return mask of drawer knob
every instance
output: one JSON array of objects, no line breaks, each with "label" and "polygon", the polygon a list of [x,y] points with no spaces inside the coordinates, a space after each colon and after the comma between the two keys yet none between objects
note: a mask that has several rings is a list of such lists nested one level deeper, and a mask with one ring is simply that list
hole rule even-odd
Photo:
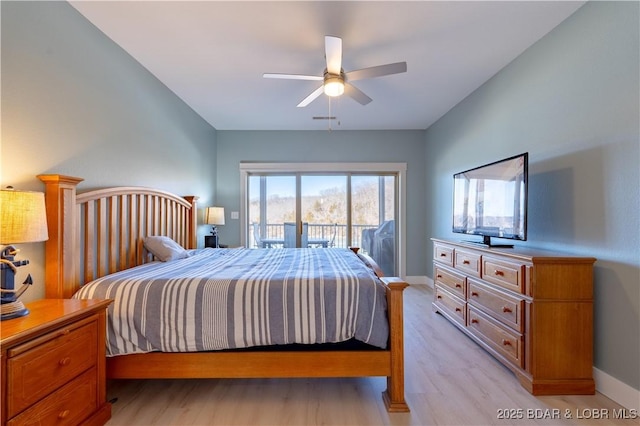
[{"label": "drawer knob", "polygon": [[455,286],[456,288],[460,288],[463,286],[460,284],[456,284]]},{"label": "drawer knob", "polygon": [[502,342],[503,345],[506,346],[510,346],[513,344],[507,339],[503,339]]},{"label": "drawer knob", "polygon": [[471,296],[479,297],[479,294],[476,292],[471,292]]},{"label": "drawer knob", "polygon": [[442,299],[442,296],[438,295],[437,294],[437,299]]},{"label": "drawer knob", "polygon": [[447,256],[446,253],[442,253],[441,252],[440,257],[446,257]]},{"label": "drawer knob", "polygon": [[462,263],[466,265],[470,265],[470,261],[465,259]]},{"label": "drawer knob", "polygon": [[499,276],[503,276],[505,275],[503,271],[499,270],[494,270],[494,275]]},{"label": "drawer knob", "polygon": [[472,320],[471,318],[471,323],[476,324],[478,323],[478,320],[474,318]]},{"label": "drawer knob", "polygon": [[70,364],[71,360],[69,357],[66,357],[59,360],[59,365],[61,366],[65,366]]},{"label": "drawer knob", "polygon": [[58,415],[58,418],[63,419],[67,417],[70,413],[70,410],[63,410],[65,411],[61,411]]},{"label": "drawer knob", "polygon": [[511,313],[512,311],[511,309],[506,306],[503,306],[502,310],[504,314],[505,313]]},{"label": "drawer knob", "polygon": [[457,307],[455,309],[456,312],[461,312],[461,308]]},{"label": "drawer knob", "polygon": [[437,275],[436,277],[440,279],[442,278],[442,275]]}]

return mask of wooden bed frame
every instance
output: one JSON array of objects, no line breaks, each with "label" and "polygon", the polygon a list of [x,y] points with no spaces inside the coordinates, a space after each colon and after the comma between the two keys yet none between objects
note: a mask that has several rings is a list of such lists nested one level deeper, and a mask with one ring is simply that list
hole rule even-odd
[{"label": "wooden bed frame", "polygon": [[[47,298],[70,298],[84,283],[111,273],[148,262],[152,257],[143,249],[142,240],[147,235],[167,235],[186,248],[196,248],[197,197],[179,197],[164,191],[135,187],[119,187],[95,190],[77,194],[76,187],[84,179],[56,174],[38,175],[45,184],[45,196],[50,239],[46,243],[45,269]],[[381,277],[386,286],[390,335],[388,349],[384,350],[278,351],[266,351],[171,353],[157,352],[119,356],[107,358],[107,377],[112,379],[137,378],[278,378],[309,377],[351,377],[378,376],[387,377],[387,388],[383,393],[383,399],[388,412],[409,412],[404,396],[403,291],[409,284],[396,277]]]}]

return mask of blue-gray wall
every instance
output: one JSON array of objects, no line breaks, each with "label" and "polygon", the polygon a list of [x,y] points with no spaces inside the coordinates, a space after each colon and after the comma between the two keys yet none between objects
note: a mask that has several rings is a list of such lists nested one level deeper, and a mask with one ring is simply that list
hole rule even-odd
[{"label": "blue-gray wall", "polygon": [[[0,148],[2,186],[11,185],[19,189],[43,191],[43,185],[35,176],[44,173],[58,173],[85,178],[80,189],[117,185],[154,186],[179,194],[200,196],[205,205],[215,197],[215,130],[136,61],[91,24],[66,2],[19,2],[1,1],[1,100],[2,144]],[[21,256],[32,261],[29,270],[37,284],[43,282],[44,243],[21,245]],[[44,285],[35,285],[26,293],[26,300],[44,298]]]},{"label": "blue-gray wall", "polygon": [[[452,174],[481,164],[526,151],[530,153],[529,238],[525,245],[598,258],[595,268],[595,367],[640,390],[640,215],[639,56],[639,2],[589,2],[433,125],[426,132],[427,233],[432,236],[461,238],[450,232]],[[430,246],[426,258],[433,256]]]},{"label": "blue-gray wall", "polygon": [[[217,131],[217,195],[216,202],[230,211],[240,211],[240,186],[239,163],[243,161],[266,162],[402,162],[407,164],[407,242],[406,275],[425,275],[426,270],[423,256],[426,248],[424,213],[425,197],[424,187],[425,177],[423,159],[425,155],[424,130],[406,130],[404,131]],[[226,225],[220,228],[221,239],[233,245],[240,243],[240,232],[239,221],[227,221]]]}]

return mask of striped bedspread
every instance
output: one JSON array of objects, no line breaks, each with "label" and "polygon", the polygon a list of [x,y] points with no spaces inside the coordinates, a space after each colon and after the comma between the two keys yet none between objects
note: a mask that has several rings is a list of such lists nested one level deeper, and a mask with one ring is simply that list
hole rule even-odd
[{"label": "striped bedspread", "polygon": [[348,249],[306,249],[208,249],[192,250],[188,258],[166,262],[153,262],[113,274],[86,284],[75,294],[75,298],[108,298],[116,300],[108,309],[107,352],[108,356],[155,351],[174,352],[204,351],[267,345],[341,342],[353,338],[374,346],[387,347],[388,327],[384,286],[366,266]]}]

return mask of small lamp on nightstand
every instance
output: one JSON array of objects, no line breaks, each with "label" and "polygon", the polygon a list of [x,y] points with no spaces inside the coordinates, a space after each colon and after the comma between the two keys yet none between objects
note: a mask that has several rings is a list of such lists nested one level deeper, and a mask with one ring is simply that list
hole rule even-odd
[{"label": "small lamp on nightstand", "polygon": [[0,254],[0,278],[1,294],[0,319],[4,320],[26,315],[30,313],[18,299],[32,283],[32,277],[28,275],[21,289],[15,291],[15,276],[18,267],[29,264],[28,260],[15,261],[15,257],[18,251],[12,244],[47,241],[48,237],[46,211],[44,199],[44,193],[23,191],[18,191],[11,189],[0,190],[0,244],[7,244]]},{"label": "small lamp on nightstand", "polygon": [[213,240],[212,243],[208,243],[207,238],[205,238],[205,246],[210,247],[219,248],[217,225],[224,225],[225,223],[224,207],[207,207],[205,211],[205,224],[213,225],[211,233],[213,237],[208,237]]}]

